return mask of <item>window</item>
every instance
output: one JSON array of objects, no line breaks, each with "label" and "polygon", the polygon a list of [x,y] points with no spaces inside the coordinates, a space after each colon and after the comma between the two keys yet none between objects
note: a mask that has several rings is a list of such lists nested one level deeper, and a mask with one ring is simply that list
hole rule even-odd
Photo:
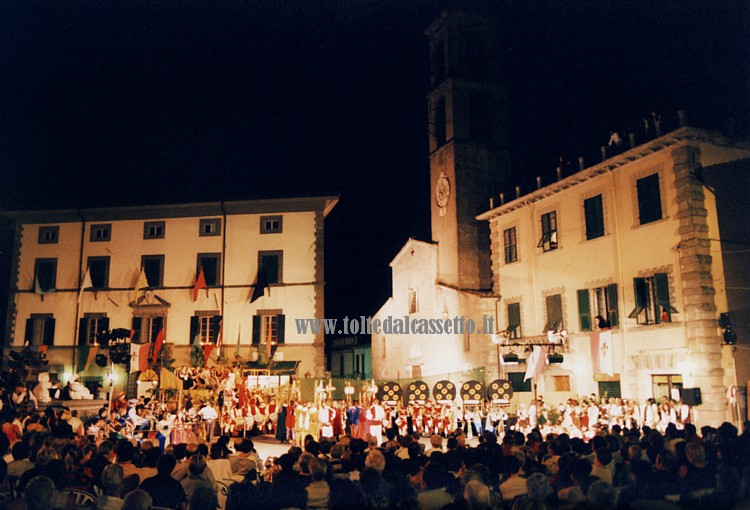
[{"label": "window", "polygon": [[265,344],[270,345],[277,344],[281,344],[285,342],[285,315],[281,314],[279,310],[259,310],[258,315],[253,315],[253,323],[252,342],[254,345]]},{"label": "window", "polygon": [[655,324],[672,321],[672,314],[678,312],[670,304],[668,273],[657,273],[650,277],[640,278],[634,278],[634,292],[636,305],[632,312],[629,314],[629,318],[635,318],[638,324]]},{"label": "window", "polygon": [[412,289],[410,288],[408,292],[409,308],[409,314],[418,313],[418,304],[417,293],[416,289]]},{"label": "window", "polygon": [[622,395],[621,390],[621,383],[618,379],[618,381],[598,381],[598,387],[600,397],[613,398],[621,398]]},{"label": "window", "polygon": [[446,143],[446,108],[445,99],[441,97],[438,101],[436,106],[434,120],[434,128],[436,148],[440,147]]},{"label": "window", "polygon": [[520,317],[520,303],[509,303],[507,306],[507,317],[508,323],[506,332],[508,333],[508,338],[513,339],[517,339],[521,338]]},{"label": "window", "polygon": [[504,239],[504,255],[505,263],[507,264],[515,262],[518,260],[517,247],[516,234],[516,230],[515,226],[505,230],[503,235]]},{"label": "window", "polygon": [[165,325],[165,315],[150,315],[148,316],[139,316],[133,317],[132,327],[131,329],[135,332],[131,342],[140,343],[154,342],[159,333]]},{"label": "window", "polygon": [[586,229],[586,239],[589,240],[604,236],[604,223],[603,216],[602,195],[598,195],[585,200],[584,201],[585,229]]},{"label": "window", "polygon": [[199,343],[204,344],[209,343],[216,344],[220,336],[222,328],[222,317],[218,311],[206,311],[204,312],[196,312],[195,316],[191,317],[190,328],[190,337],[193,344]]},{"label": "window", "polygon": [[542,236],[537,246],[542,248],[544,252],[552,251],[558,248],[557,224],[556,217],[556,211],[551,212],[541,216],[541,224]]},{"label": "window", "polygon": [[35,260],[35,277],[34,286],[39,285],[39,289],[43,292],[50,291],[54,291],[56,288],[56,280],[57,258],[44,258]]},{"label": "window", "polygon": [[579,316],[580,331],[591,331],[598,328],[611,327],[616,327],[619,322],[618,305],[617,284],[612,284],[607,286],[590,289],[581,289],[577,291]]},{"label": "window", "polygon": [[277,233],[281,233],[283,225],[283,217],[279,215],[275,216],[262,216],[260,219],[260,234]]},{"label": "window", "polygon": [[143,239],[163,239],[165,236],[165,221],[155,221],[153,222],[144,222],[144,232]]},{"label": "window", "polygon": [[199,234],[201,237],[208,236],[219,236],[221,229],[221,223],[222,221],[219,217],[214,219],[200,219],[199,226]]},{"label": "window", "polygon": [[90,232],[90,242],[103,242],[111,240],[111,224],[92,224]]},{"label": "window", "polygon": [[109,320],[104,313],[85,313],[83,318],[79,319],[79,326],[78,345],[91,345],[97,343],[97,336],[100,332],[109,330]]},{"label": "window", "polygon": [[265,276],[268,284],[278,284],[283,281],[282,277],[283,255],[283,251],[260,251],[258,255],[260,271],[265,273]]},{"label": "window", "polygon": [[681,375],[677,374],[669,374],[667,375],[652,375],[652,384],[653,396],[658,402],[663,397],[670,399],[681,400],[680,391],[683,387],[683,379]]},{"label": "window", "polygon": [[660,192],[659,177],[658,172],[649,176],[637,180],[636,186],[637,190],[639,221],[641,225],[660,220],[662,219],[662,209]]},{"label": "window", "polygon": [[532,392],[531,383],[532,379],[524,380],[525,376],[525,372],[512,372],[507,374],[508,380],[510,382],[514,392]]},{"label": "window", "polygon": [[59,239],[59,226],[43,226],[39,227],[38,238],[38,244],[57,244]]},{"label": "window", "polygon": [[557,331],[564,329],[562,307],[562,296],[559,294],[547,296],[546,299],[547,323],[546,322],[544,333],[551,331]]},{"label": "window", "polygon": [[54,345],[55,320],[52,314],[31,314],[29,319],[26,322],[24,341],[29,343],[29,345],[36,346],[43,345],[50,346]]},{"label": "window", "polygon": [[142,263],[141,265],[144,271],[149,287],[162,287],[164,283],[164,269],[165,259],[164,255],[144,255],[142,258]]},{"label": "window", "polygon": [[88,269],[90,274],[92,285],[94,289],[104,289],[109,287],[109,280],[110,256],[103,256],[101,257],[88,257]]},{"label": "window", "polygon": [[560,392],[571,392],[570,380],[570,376],[566,375],[557,375],[552,377],[553,381],[553,391]]},{"label": "window", "polygon": [[221,253],[207,253],[205,254],[198,254],[196,277],[200,272],[201,266],[203,269],[207,287],[208,286],[218,286],[221,282]]}]

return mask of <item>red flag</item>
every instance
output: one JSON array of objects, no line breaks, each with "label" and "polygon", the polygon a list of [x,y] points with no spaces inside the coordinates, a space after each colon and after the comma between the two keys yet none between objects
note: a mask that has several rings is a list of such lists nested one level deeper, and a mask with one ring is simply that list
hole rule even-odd
[{"label": "red flag", "polygon": [[152,363],[157,363],[158,354],[163,344],[165,336],[164,327],[162,327],[155,340],[155,344],[152,357]]},{"label": "red flag", "polygon": [[193,290],[193,299],[194,303],[197,300],[200,289],[207,289],[207,286],[204,273],[203,267],[201,265],[200,271],[195,283]]},{"label": "red flag", "polygon": [[204,350],[204,366],[208,366],[208,361],[211,354],[211,353],[216,346],[213,344],[208,343],[203,346]]},{"label": "red flag", "polygon": [[138,357],[139,371],[142,372],[148,370],[149,361],[148,356],[148,352],[150,347],[150,343],[147,343],[140,346],[140,351]]}]

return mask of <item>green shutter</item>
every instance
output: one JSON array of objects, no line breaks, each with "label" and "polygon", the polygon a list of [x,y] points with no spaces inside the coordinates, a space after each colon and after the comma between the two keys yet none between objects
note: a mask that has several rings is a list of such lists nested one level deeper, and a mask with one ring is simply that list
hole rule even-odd
[{"label": "green shutter", "polygon": [[[668,277],[667,273],[656,273],[654,276],[654,285],[656,302],[657,306],[656,313],[656,322],[671,322],[671,313],[674,311],[670,304],[669,294]],[[665,315],[666,319],[662,319],[663,314]]]},{"label": "green shutter", "polygon": [[196,345],[200,342],[195,340],[199,333],[199,317],[193,315],[190,319],[190,341],[191,345]]},{"label": "green shutter", "polygon": [[54,318],[48,318],[44,320],[43,341],[43,345],[50,346],[54,345],[55,320]]},{"label": "green shutter", "polygon": [[580,327],[580,331],[592,331],[592,325],[590,307],[589,289],[580,289],[577,291],[578,303],[578,308]]},{"label": "green shutter", "polygon": [[609,316],[608,319],[611,327],[616,327],[619,323],[618,298],[617,288],[617,284],[612,284],[607,286],[607,298],[608,312]]},{"label": "green shutter", "polygon": [[87,338],[87,328],[89,320],[90,319],[84,318],[79,319],[78,338],[78,345],[88,345]]},{"label": "green shutter", "polygon": [[252,345],[259,345],[260,342],[261,319],[260,315],[254,315],[252,319]]},{"label": "green shutter", "polygon": [[210,341],[213,343],[218,343],[219,333],[221,329],[222,317],[221,315],[217,315],[210,318]]},{"label": "green shutter", "polygon": [[134,343],[139,343],[142,324],[142,317],[133,317],[131,330],[135,332],[134,333],[131,341]]},{"label": "green shutter", "polygon": [[634,318],[638,320],[639,315],[646,307],[648,300],[648,286],[646,280],[643,278],[634,278],[634,290],[635,306],[634,310],[630,313],[629,318]]},{"label": "green shutter", "polygon": [[275,317],[277,317],[277,343],[282,345],[285,341],[285,314],[279,314]]}]

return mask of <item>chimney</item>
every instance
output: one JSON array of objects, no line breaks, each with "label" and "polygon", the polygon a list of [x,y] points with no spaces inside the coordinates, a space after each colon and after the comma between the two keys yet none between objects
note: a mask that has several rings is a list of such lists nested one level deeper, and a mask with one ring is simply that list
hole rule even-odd
[{"label": "chimney", "polygon": [[504,205],[505,201],[505,195],[504,193],[500,193],[499,197],[500,199],[500,205]]},{"label": "chimney", "polygon": [[490,209],[494,209],[494,198],[492,197],[490,197],[489,202],[489,207]]},{"label": "chimney", "polygon": [[536,178],[537,188],[538,190],[541,189],[541,176],[537,176]]},{"label": "chimney", "polygon": [[515,189],[516,195],[516,199],[520,198],[521,194],[521,188],[520,186],[516,186]]},{"label": "chimney", "polygon": [[607,147],[605,146],[601,146],[600,148],[602,161],[605,161],[607,158]]},{"label": "chimney", "polygon": [[636,144],[635,132],[630,132],[629,135],[630,147],[632,148],[630,149],[635,148]]},{"label": "chimney", "polygon": [[562,180],[562,170],[561,166],[559,166],[556,168],[556,172],[557,180],[558,181]]},{"label": "chimney", "polygon": [[579,170],[583,170],[585,167],[585,160],[584,156],[579,156],[578,160],[579,164]]}]

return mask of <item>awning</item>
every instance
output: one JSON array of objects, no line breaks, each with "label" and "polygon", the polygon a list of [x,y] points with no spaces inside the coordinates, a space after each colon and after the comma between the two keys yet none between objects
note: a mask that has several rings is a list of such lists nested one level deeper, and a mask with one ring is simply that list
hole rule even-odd
[{"label": "awning", "polygon": [[288,361],[278,361],[270,363],[262,363],[258,361],[250,361],[245,363],[244,370],[244,375],[268,375],[272,376],[287,375],[295,375],[298,366],[300,362],[299,360],[292,360]]}]

